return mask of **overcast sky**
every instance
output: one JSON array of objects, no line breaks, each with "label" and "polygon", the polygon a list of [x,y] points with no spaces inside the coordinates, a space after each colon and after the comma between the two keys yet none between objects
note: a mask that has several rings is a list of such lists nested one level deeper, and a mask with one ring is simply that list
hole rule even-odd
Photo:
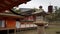
[{"label": "overcast sky", "polygon": [[19,8],[38,8],[40,5],[44,7],[43,8],[46,12],[47,10],[47,8],[50,4],[54,6],[59,6],[60,8],[60,1],[58,0],[32,0],[29,2],[26,3],[28,4],[23,4],[19,5]]}]

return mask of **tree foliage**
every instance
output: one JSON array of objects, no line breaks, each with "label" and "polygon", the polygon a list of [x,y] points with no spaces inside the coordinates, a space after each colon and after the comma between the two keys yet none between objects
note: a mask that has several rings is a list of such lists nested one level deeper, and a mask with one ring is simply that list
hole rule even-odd
[{"label": "tree foliage", "polygon": [[45,18],[50,21],[60,21],[60,7],[58,10],[57,7],[55,7],[55,13],[52,13],[46,16]]},{"label": "tree foliage", "polygon": [[21,10],[19,9],[13,8],[12,10],[17,13],[21,13]]}]

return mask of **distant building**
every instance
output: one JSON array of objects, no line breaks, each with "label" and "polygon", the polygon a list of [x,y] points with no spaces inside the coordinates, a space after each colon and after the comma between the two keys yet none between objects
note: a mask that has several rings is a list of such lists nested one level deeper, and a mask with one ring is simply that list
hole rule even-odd
[{"label": "distant building", "polygon": [[54,6],[50,5],[48,7],[48,13],[52,13],[53,11],[53,7]]},{"label": "distant building", "polygon": [[21,11],[20,11],[22,15],[28,16],[31,15],[34,11],[34,9],[28,8],[20,8]]}]

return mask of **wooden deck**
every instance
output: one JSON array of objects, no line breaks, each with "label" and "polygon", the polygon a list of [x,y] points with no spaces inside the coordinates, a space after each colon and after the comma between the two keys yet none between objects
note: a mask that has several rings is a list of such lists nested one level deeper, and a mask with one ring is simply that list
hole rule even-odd
[{"label": "wooden deck", "polygon": [[17,28],[0,28],[0,32],[2,30],[6,30],[15,29]]}]

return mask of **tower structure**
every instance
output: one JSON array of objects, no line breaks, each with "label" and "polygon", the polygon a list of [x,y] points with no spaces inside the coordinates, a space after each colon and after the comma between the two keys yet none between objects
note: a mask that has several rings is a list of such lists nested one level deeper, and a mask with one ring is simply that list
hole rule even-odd
[{"label": "tower structure", "polygon": [[53,7],[54,6],[50,5],[48,7],[48,13],[52,13],[53,11]]}]

